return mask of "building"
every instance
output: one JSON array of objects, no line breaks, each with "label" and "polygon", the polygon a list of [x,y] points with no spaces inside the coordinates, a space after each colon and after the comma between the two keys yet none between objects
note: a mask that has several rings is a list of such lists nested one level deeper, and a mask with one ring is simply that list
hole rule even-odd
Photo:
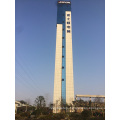
[{"label": "building", "polygon": [[27,104],[21,101],[15,101],[15,113],[17,113],[17,109],[21,107],[25,107],[26,110]]},{"label": "building", "polygon": [[72,101],[74,101],[74,90],[73,73],[73,62],[72,45],[72,36],[71,11],[71,2],[65,1],[58,1],[57,4],[57,17],[56,34],[56,49],[55,64],[55,68],[54,85],[54,95],[53,102],[55,107],[53,108],[53,112],[55,113],[61,111],[56,109],[59,107],[60,107],[61,102],[64,104],[72,104]]}]

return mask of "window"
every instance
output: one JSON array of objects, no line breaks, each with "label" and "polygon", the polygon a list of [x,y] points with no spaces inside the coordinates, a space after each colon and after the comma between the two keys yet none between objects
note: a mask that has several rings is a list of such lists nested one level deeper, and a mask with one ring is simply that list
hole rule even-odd
[{"label": "window", "polygon": [[61,47],[64,48],[64,46]]},{"label": "window", "polygon": [[64,29],[63,30],[64,32]]},{"label": "window", "polygon": [[70,24],[70,22],[67,22],[67,24]]},{"label": "window", "polygon": [[70,33],[70,30],[67,30],[67,33]]},{"label": "window", "polygon": [[64,56],[61,57],[64,58]]},{"label": "window", "polygon": [[62,69],[64,69],[64,66],[62,66]]},{"label": "window", "polygon": [[64,24],[64,21],[63,22]]},{"label": "window", "polygon": [[61,38],[64,39],[64,37]]},{"label": "window", "polygon": [[68,21],[70,18],[67,18]]},{"label": "window", "polygon": [[70,26],[67,26],[67,28],[70,28]]},{"label": "window", "polygon": [[64,81],[64,79],[61,80]]},{"label": "window", "polygon": [[70,16],[70,14],[67,14],[67,16]]}]

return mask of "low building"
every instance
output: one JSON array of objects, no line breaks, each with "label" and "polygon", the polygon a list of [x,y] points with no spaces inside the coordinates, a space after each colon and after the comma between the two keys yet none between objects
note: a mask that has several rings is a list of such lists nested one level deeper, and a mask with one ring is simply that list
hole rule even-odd
[{"label": "low building", "polygon": [[17,109],[20,107],[27,107],[27,104],[24,103],[20,101],[15,101],[15,115],[17,113]]}]

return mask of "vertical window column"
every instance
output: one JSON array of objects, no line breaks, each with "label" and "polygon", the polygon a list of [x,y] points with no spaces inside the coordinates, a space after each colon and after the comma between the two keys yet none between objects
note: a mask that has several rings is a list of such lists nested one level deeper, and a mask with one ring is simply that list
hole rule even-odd
[{"label": "vertical window column", "polygon": [[[62,94],[62,100],[65,105],[66,103],[66,74],[65,61],[65,15],[64,16],[63,14],[62,26],[63,24],[62,38],[62,57],[61,55],[62,59],[62,67],[61,65],[62,69],[61,67],[62,71],[62,81],[61,79],[62,83],[62,92],[61,90]],[[63,10],[64,14],[65,14],[65,10],[64,12]],[[64,22],[63,23],[63,21],[64,21]]]}]

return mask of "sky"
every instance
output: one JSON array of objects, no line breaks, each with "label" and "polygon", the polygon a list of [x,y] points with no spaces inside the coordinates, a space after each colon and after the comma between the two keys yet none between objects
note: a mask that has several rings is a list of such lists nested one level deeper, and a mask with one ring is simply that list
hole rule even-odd
[{"label": "sky", "polygon": [[[44,96],[47,103],[52,102],[53,98],[54,79],[55,63],[56,31],[57,13],[57,9],[56,0],[16,0],[15,3],[15,100],[24,100],[28,101],[29,100],[32,105],[36,97],[39,96]],[[72,32],[73,54],[73,61],[74,83],[74,92],[75,94],[105,95],[105,0],[71,0],[72,13]]]}]

